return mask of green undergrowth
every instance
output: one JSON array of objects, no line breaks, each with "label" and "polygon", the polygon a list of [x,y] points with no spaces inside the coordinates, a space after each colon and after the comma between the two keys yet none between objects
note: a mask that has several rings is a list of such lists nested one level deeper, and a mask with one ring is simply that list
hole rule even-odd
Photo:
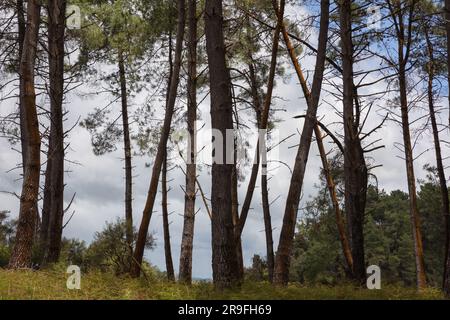
[{"label": "green undergrowth", "polygon": [[414,289],[394,286],[386,286],[380,290],[373,291],[356,288],[349,284],[332,287],[326,286],[313,286],[309,287],[293,284],[286,288],[275,288],[267,283],[248,282],[243,284],[241,288],[222,292],[215,291],[209,282],[196,282],[191,287],[148,278],[134,279],[126,277],[117,277],[112,274],[93,272],[82,275],[81,290],[67,290],[66,283],[68,275],[59,270],[35,271],[9,271],[0,269],[0,300],[153,300],[214,300],[218,299],[231,300],[296,300],[347,299],[356,300],[367,299],[400,300],[423,299],[442,299],[443,297],[438,289],[428,289],[423,292],[419,293]]}]

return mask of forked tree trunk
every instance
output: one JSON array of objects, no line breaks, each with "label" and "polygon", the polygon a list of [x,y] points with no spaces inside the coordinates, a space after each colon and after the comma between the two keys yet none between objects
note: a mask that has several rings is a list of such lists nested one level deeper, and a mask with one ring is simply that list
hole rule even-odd
[{"label": "forked tree trunk", "polygon": [[125,175],[125,210],[126,232],[126,239],[130,252],[130,263],[131,261],[133,240],[133,211],[132,207],[133,197],[133,190],[132,192],[133,182],[132,153],[129,122],[128,107],[128,94],[125,62],[125,58],[121,49],[119,49],[118,55],[120,88],[121,99],[123,135],[124,145]]},{"label": "forked tree trunk", "polygon": [[166,264],[166,268],[167,276],[168,280],[174,282],[175,280],[175,275],[174,271],[172,255],[170,239],[170,227],[168,205],[168,193],[169,191],[167,185],[167,156],[166,156],[163,163],[162,172],[162,210],[163,222],[164,242],[165,258]]},{"label": "forked tree trunk", "polygon": [[354,85],[353,58],[354,52],[352,34],[352,0],[343,0],[339,6],[340,22],[341,48],[342,65],[344,130],[345,134],[344,157],[345,197],[345,208],[352,252],[353,266],[353,277],[359,282],[364,283],[366,278],[364,247],[364,236],[363,232],[368,176],[368,172],[364,157],[364,153],[359,136],[359,125],[354,107],[355,91]]},{"label": "forked tree trunk", "polygon": [[64,203],[64,159],[65,155],[64,140],[63,115],[64,81],[64,57],[66,0],[50,0],[48,3],[48,37],[49,59],[50,93],[51,119],[49,148],[50,152],[47,157],[51,159],[50,164],[50,213],[48,237],[48,251],[45,258],[46,262],[54,263],[58,261],[60,256],[63,227]]},{"label": "forked tree trunk", "polygon": [[147,236],[149,226],[153,211],[155,201],[158,189],[159,179],[164,158],[166,153],[166,149],[171,127],[177,95],[182,59],[182,55],[185,21],[185,0],[178,0],[178,19],[177,34],[174,69],[170,86],[170,92],[166,108],[166,112],[156,155],[153,167],[151,179],[147,198],[140,227],[133,257],[133,263],[131,273],[132,277],[139,277],[141,272],[141,268]]},{"label": "forked tree trunk", "polygon": [[34,70],[38,40],[41,7],[38,0],[29,0],[27,11],[27,27],[26,29],[20,68],[21,80],[20,84],[24,111],[25,128],[27,135],[27,151],[25,171],[22,188],[19,217],[16,234],[16,240],[11,255],[8,268],[15,269],[30,267],[37,214],[36,210],[39,190],[40,170],[40,148],[41,142],[36,104],[36,97],[34,79]]},{"label": "forked tree trunk", "polygon": [[282,228],[275,262],[274,279],[275,284],[284,286],[288,284],[289,278],[290,261],[292,250],[301,192],[311,145],[312,136],[317,119],[317,112],[321,94],[322,84],[325,65],[329,23],[329,0],[321,0],[321,15],[320,22],[319,41],[314,78],[311,94],[306,87],[306,82],[296,58],[285,27],[282,30],[284,38],[290,54],[291,58],[304,91],[307,104],[307,112],[295,163],[288,194]]},{"label": "forked tree trunk", "polygon": [[[263,105],[261,110],[259,106],[259,99],[257,91],[256,77],[253,65],[250,63],[250,73],[252,84],[252,92],[253,100],[255,104],[255,108],[259,114],[257,117],[258,127],[259,130],[267,130],[272,101],[278,54],[280,34],[284,13],[285,1],[281,0],[280,7],[281,9],[277,19],[277,26],[275,30],[272,45],[271,62],[267,87],[267,91]],[[250,208],[259,171],[260,159],[261,153],[265,151],[265,146],[261,146],[259,140],[256,149],[256,158],[257,162],[253,164],[251,175],[239,218],[239,223],[237,227],[236,234],[237,239],[240,239],[247,219]],[[278,8],[277,0],[272,0],[274,8]],[[263,174],[267,174],[264,171]]]},{"label": "forked tree trunk", "polygon": [[[278,53],[280,34],[282,22],[282,14],[277,20],[277,27],[275,28],[272,46],[272,55],[266,94],[263,106],[261,106],[258,90],[258,86],[255,72],[252,60],[252,54],[250,50],[249,54],[250,63],[249,67],[252,97],[257,116],[258,130],[266,130],[268,126],[269,117],[272,100]],[[235,226],[235,234],[238,245],[238,258],[242,260],[240,269],[243,275],[242,245],[241,238],[246,221],[249,213],[259,171],[259,167],[261,163],[261,153],[266,151],[266,146],[261,146],[259,139],[258,141],[255,153],[255,161],[253,165],[246,194],[241,211],[241,214],[237,216],[237,223]],[[273,267],[274,263],[273,250],[273,240],[272,233],[270,212],[268,203],[263,203],[266,238],[267,257],[269,270],[269,278],[272,283],[273,276]],[[262,181],[266,182],[266,189],[262,191],[263,201],[265,198],[268,202],[267,179],[267,170],[263,170]],[[273,0],[274,8],[279,5]],[[283,0],[281,5],[284,9],[285,4]],[[268,167],[263,164],[265,169]]]},{"label": "forked tree trunk", "polygon": [[[238,268],[238,262],[236,252],[236,244],[232,213],[232,177],[233,165],[226,163],[225,158],[227,150],[225,140],[222,146],[218,145],[214,146],[221,149],[222,158],[212,164],[212,190],[211,194],[212,216],[212,256],[213,278],[214,284],[217,289],[229,288],[237,284],[239,277],[237,272]],[[224,41],[223,10],[221,0],[206,0],[205,7],[205,30],[210,82],[211,106],[211,120],[212,128],[221,134],[224,140],[227,136],[227,130],[233,130],[231,83],[230,75],[226,63],[226,51]]]},{"label": "forked tree trunk", "polygon": [[185,197],[184,220],[180,258],[179,281],[186,284],[192,284],[192,259],[195,219],[196,185],[196,166],[197,144],[196,140],[197,100],[197,13],[196,0],[189,0],[188,5],[188,99],[187,124],[189,135],[189,150],[186,168],[186,184]]}]

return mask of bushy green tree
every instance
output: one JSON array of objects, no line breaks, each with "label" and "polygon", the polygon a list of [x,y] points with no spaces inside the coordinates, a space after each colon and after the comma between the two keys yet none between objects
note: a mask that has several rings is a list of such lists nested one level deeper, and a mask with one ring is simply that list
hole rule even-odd
[{"label": "bushy green tree", "polygon": [[[105,227],[102,232],[97,232],[94,237],[94,240],[88,248],[84,257],[84,264],[89,269],[98,269],[105,272],[112,271],[116,274],[124,274],[130,269],[129,250],[126,236],[127,226],[126,222],[122,219],[118,219],[114,222],[107,222]],[[155,246],[155,241],[153,235],[147,235],[146,249],[153,249]],[[134,242],[136,241],[137,237],[136,229],[134,232]]]},{"label": "bushy green tree", "polygon": [[[390,192],[383,191],[372,185],[368,189],[367,207],[364,226],[366,259],[367,266],[376,265],[381,268],[383,282],[414,287],[416,279],[413,242],[409,212],[408,194],[398,190]],[[320,185],[318,195],[308,202],[303,217],[299,223],[295,241],[295,249],[293,255],[293,267],[291,273],[291,278],[299,282],[313,284],[317,283],[328,284],[335,284],[345,279],[345,263],[340,245],[334,213],[324,186]],[[440,213],[440,197],[439,186],[432,169],[428,169],[430,173],[426,180],[419,182],[420,190],[418,194],[419,205],[422,213],[421,220],[424,233],[424,246],[426,270],[428,277],[427,281],[431,286],[440,287],[442,279],[442,267],[444,263],[445,233],[443,219]],[[340,170],[335,168],[334,173],[340,175]]]}]

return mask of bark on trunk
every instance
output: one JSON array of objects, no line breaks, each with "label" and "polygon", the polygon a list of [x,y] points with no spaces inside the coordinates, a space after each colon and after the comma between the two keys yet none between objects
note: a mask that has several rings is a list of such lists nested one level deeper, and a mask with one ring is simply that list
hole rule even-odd
[{"label": "bark on trunk", "polygon": [[[261,176],[261,184],[262,202],[264,221],[265,228],[266,246],[267,263],[269,283],[273,283],[274,273],[275,257],[274,252],[273,235],[273,231],[271,218],[269,198],[268,187],[268,178],[266,173]],[[266,167],[267,165],[262,164]]]},{"label": "bark on trunk", "polygon": [[342,214],[339,204],[337,196],[335,183],[333,178],[331,174],[331,169],[327,158],[327,154],[323,142],[323,137],[320,129],[318,125],[315,128],[315,134],[322,163],[324,174],[326,178],[327,187],[328,189],[335,213],[339,236],[343,252],[344,258],[345,258],[348,270],[348,274],[353,274],[353,261],[351,249],[346,233],[344,220]]},{"label": "bark on trunk", "polygon": [[[447,41],[447,56],[448,76],[448,84],[450,87],[450,0],[445,0],[445,18],[446,24],[445,22]],[[450,111],[449,113],[449,117],[448,122],[450,127]],[[450,93],[449,95],[449,110],[450,108]],[[448,241],[450,242],[450,237],[449,235]]]},{"label": "bark on trunk", "polygon": [[164,242],[165,255],[166,267],[166,271],[168,280],[174,282],[175,280],[175,275],[174,271],[172,255],[170,239],[170,225],[169,221],[168,200],[168,193],[169,191],[167,185],[167,156],[166,156],[163,163],[162,172],[162,212],[163,220]]},{"label": "bark on trunk", "polygon": [[353,277],[359,282],[364,283],[366,278],[364,247],[364,236],[363,231],[366,200],[368,172],[361,143],[359,136],[359,124],[358,117],[359,111],[354,109],[355,89],[354,85],[353,56],[354,53],[352,35],[352,0],[343,0],[339,6],[340,20],[341,48],[343,88],[343,107],[345,140],[344,151],[345,202],[345,208],[352,252],[353,264]]},{"label": "bark on trunk", "polygon": [[[434,51],[433,45],[429,37],[429,31],[427,27],[425,30],[425,36],[427,44],[429,62],[427,68],[428,77],[427,90],[429,111],[434,143],[435,147],[436,165],[439,181],[441,196],[441,212],[444,218],[446,228],[446,232],[448,232],[447,228],[450,214],[450,208],[449,195],[444,166],[442,156],[442,152],[439,131],[434,102],[434,82],[435,78]],[[443,288],[446,295],[450,297],[450,265],[448,264],[449,250],[448,242],[446,241],[444,265]]]},{"label": "bark on trunk", "polygon": [[[214,286],[218,289],[228,288],[237,284],[239,278],[237,273],[238,265],[235,236],[232,214],[232,175],[233,165],[227,164],[224,158],[220,161],[212,164],[212,191],[211,195],[212,213],[212,262]],[[231,81],[229,71],[226,64],[226,51],[224,43],[223,14],[222,0],[206,0],[205,7],[205,32],[209,70],[211,101],[211,118],[212,128],[221,133],[223,138],[227,137],[227,130],[233,130],[232,109]],[[226,143],[222,143],[222,146],[215,146],[222,149],[222,156],[226,157]]]},{"label": "bark on trunk", "polygon": [[192,259],[195,219],[196,185],[196,159],[197,152],[196,133],[197,129],[195,124],[197,119],[197,13],[196,0],[189,0],[188,5],[188,99],[187,124],[189,135],[189,153],[186,168],[186,184],[185,197],[184,220],[180,258],[179,281],[189,285],[192,283]]},{"label": "bark on trunk", "polygon": [[[277,0],[273,0],[273,5],[280,13],[277,19],[277,26],[275,30],[272,46],[272,50],[271,63],[267,87],[267,91],[262,109],[263,110],[259,110],[259,98],[256,96],[257,92],[256,83],[252,83],[253,100],[258,113],[260,113],[257,120],[258,124],[258,129],[262,130],[266,130],[268,126],[268,122],[272,100],[276,70],[280,36],[281,26],[283,22],[285,2],[284,0],[281,1],[279,11]],[[258,140],[256,151],[256,156],[257,162],[253,166],[249,183],[239,219],[239,223],[237,227],[236,237],[240,239],[247,219],[250,208],[259,171],[260,159],[261,152],[265,152],[265,146],[261,146]],[[250,71],[253,82],[255,82],[255,73],[252,65],[250,65]]]},{"label": "bark on trunk", "polygon": [[417,282],[417,286],[419,290],[426,288],[426,278],[424,260],[423,244],[422,240],[420,216],[418,208],[417,198],[416,181],[414,169],[414,160],[410,130],[408,92],[407,86],[406,67],[408,62],[409,52],[411,45],[412,22],[415,2],[413,1],[409,10],[409,18],[407,24],[407,30],[405,30],[404,11],[399,8],[390,6],[391,13],[396,21],[397,39],[398,69],[397,71],[399,87],[401,115],[403,139],[409,196],[410,208],[410,213],[414,243]]},{"label": "bark on trunk", "polygon": [[24,112],[25,127],[28,138],[27,141],[27,151],[25,172],[20,203],[20,210],[16,236],[16,240],[9,263],[9,268],[14,269],[30,267],[31,262],[32,250],[36,220],[36,210],[38,198],[40,174],[40,148],[41,142],[39,128],[39,123],[36,105],[36,96],[34,84],[34,70],[38,40],[41,7],[38,1],[34,0],[28,1],[27,16],[27,23],[20,69],[21,79],[21,90]]},{"label": "bark on trunk", "polygon": [[164,121],[153,168],[148,194],[146,202],[135,248],[131,275],[138,278],[140,275],[148,229],[152,215],[158,187],[160,174],[166,151],[167,143],[169,137],[176,100],[181,68],[184,33],[185,21],[185,0],[178,0],[178,20],[174,70],[170,87],[170,92]]},{"label": "bark on trunk", "polygon": [[[19,76],[19,83],[23,82],[20,70],[21,66],[21,62],[23,51],[24,42],[26,29],[26,24],[23,0],[17,0],[17,13],[18,35],[18,46],[19,46],[17,71]],[[25,110],[23,104],[23,95],[22,91],[19,95],[19,106],[20,124],[21,142],[23,175],[25,174],[26,159],[27,153],[27,135],[25,121]],[[22,88],[20,85],[20,91]]]},{"label": "bark on trunk", "polygon": [[50,160],[49,165],[50,175],[50,207],[48,239],[48,250],[45,261],[51,263],[57,262],[60,256],[63,227],[64,201],[64,155],[65,157],[64,142],[63,113],[64,81],[64,50],[65,24],[66,4],[66,0],[50,0],[48,3],[48,38],[49,60],[50,93],[51,121],[49,147],[50,153],[47,155]]},{"label": "bark on trunk", "polygon": [[[237,232],[237,228],[239,221],[239,209],[238,186],[238,176],[237,165],[236,161],[237,161],[236,157],[237,153],[236,145],[235,143],[234,152],[234,162],[232,173],[232,182],[231,180],[232,192],[231,198],[232,204],[232,216],[235,235]],[[244,277],[244,264],[242,246],[242,241],[241,237],[236,237],[236,254],[238,262],[238,268],[237,273],[239,281],[242,281]]]},{"label": "bark on trunk", "polygon": [[307,88],[305,79],[296,58],[285,27],[282,30],[284,38],[301,84],[303,88],[308,107],[304,125],[292,175],[288,196],[286,202],[286,206],[277,254],[276,255],[274,275],[274,283],[278,285],[288,285],[289,277],[290,260],[291,256],[301,192],[311,145],[312,136],[316,122],[317,111],[320,99],[325,64],[329,22],[329,0],[322,0],[318,51],[314,77],[311,94]]},{"label": "bark on trunk", "polygon": [[133,214],[132,203],[133,199],[132,192],[133,180],[132,157],[131,143],[128,110],[128,95],[125,62],[123,52],[119,49],[118,55],[119,69],[119,76],[121,91],[122,122],[123,128],[124,149],[125,171],[125,209],[126,231],[126,240],[130,250],[130,262],[131,262],[133,239]]}]

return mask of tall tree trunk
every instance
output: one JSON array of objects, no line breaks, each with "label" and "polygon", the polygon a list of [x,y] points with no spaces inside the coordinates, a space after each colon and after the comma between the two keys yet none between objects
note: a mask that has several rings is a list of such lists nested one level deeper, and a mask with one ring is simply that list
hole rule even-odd
[{"label": "tall tree trunk", "polygon": [[[418,208],[417,197],[416,181],[414,169],[414,160],[410,130],[408,93],[407,84],[406,70],[412,39],[411,35],[412,31],[412,25],[413,15],[415,8],[415,1],[413,0],[408,10],[409,14],[409,18],[407,22],[404,21],[404,11],[400,6],[403,4],[398,4],[394,7],[390,6],[390,12],[396,22],[397,40],[398,67],[397,72],[400,97],[401,118],[405,159],[408,187],[410,207],[410,213],[414,243],[417,282],[417,286],[419,290],[426,288],[426,279],[422,238],[420,216]],[[405,29],[405,23],[407,23],[407,32]]]},{"label": "tall tree trunk", "polygon": [[[445,0],[445,23],[447,42],[447,57],[448,77],[448,84],[450,88],[450,0]],[[449,229],[449,235],[447,239],[448,242],[450,247],[450,231]],[[449,118],[448,122],[450,127],[450,111],[449,114]],[[449,95],[449,110],[450,108],[450,93]],[[448,223],[447,227],[448,226],[450,228]],[[449,263],[450,265],[450,260]]]},{"label": "tall tree trunk", "polygon": [[[428,77],[427,90],[429,111],[435,148],[436,161],[436,165],[439,181],[441,196],[441,210],[446,226],[446,237],[448,232],[447,228],[450,215],[450,208],[449,195],[442,155],[438,124],[437,122],[434,101],[434,89],[433,91],[435,77],[434,52],[433,44],[430,40],[428,27],[425,28],[425,36],[427,44],[429,61],[427,69]],[[450,297],[450,264],[448,264],[449,250],[448,242],[446,241],[444,265],[443,287],[446,295]]]},{"label": "tall tree trunk", "polygon": [[297,154],[288,194],[282,228],[275,262],[274,279],[274,283],[278,285],[287,285],[289,280],[289,275],[290,261],[296,224],[301,192],[311,145],[312,136],[317,119],[317,112],[321,94],[322,84],[325,65],[327,43],[328,39],[329,17],[329,0],[321,0],[321,13],[318,50],[314,77],[311,94],[306,87],[306,81],[305,81],[297,60],[295,57],[285,28],[282,30],[284,38],[296,70],[305,93],[308,108]]},{"label": "tall tree trunk", "polygon": [[[267,148],[265,144],[261,147],[266,147],[266,150],[260,150],[260,146],[261,140],[259,140],[257,145],[256,156],[255,154],[256,162],[253,167],[252,174],[256,168],[256,175],[257,175],[261,161],[261,152],[264,159],[261,178],[261,190],[263,214],[265,227],[266,251],[268,274],[269,282],[272,283],[273,281],[274,265],[275,261],[273,242],[273,232],[270,209],[268,186],[267,161],[266,157]],[[258,128],[263,129],[267,128],[267,124],[265,124],[265,128],[263,128],[261,124],[264,120],[262,116],[264,112],[261,107],[260,98],[258,92],[258,83],[253,63],[249,63],[249,75],[251,86],[252,97],[256,112]],[[279,43],[279,35],[281,30],[281,26],[278,22],[278,30],[275,30],[274,45],[272,52],[272,66],[273,78],[275,74],[275,69],[274,62],[276,58],[278,50],[278,44],[275,51],[275,43]],[[256,181],[249,184],[249,188],[252,187],[252,194],[256,184]],[[249,56],[250,61],[254,61],[250,52]],[[270,107],[269,103],[265,102],[265,107]],[[269,83],[273,89],[273,81]],[[271,96],[271,90],[268,90]],[[272,79],[271,75],[268,79]]]},{"label": "tall tree trunk", "polygon": [[128,95],[126,73],[125,62],[122,50],[119,49],[118,55],[119,71],[119,76],[121,91],[120,89],[121,97],[123,131],[124,147],[125,171],[125,209],[126,231],[126,239],[130,252],[130,260],[132,255],[133,237],[133,212],[132,205],[133,197],[132,193],[133,179],[132,156],[128,109]]},{"label": "tall tree trunk", "polygon": [[[232,217],[234,228],[235,235],[237,233],[237,229],[239,222],[239,208],[238,185],[238,181],[237,158],[237,147],[235,142],[234,147],[234,163],[232,172],[231,183],[232,193],[231,191],[232,211]],[[240,281],[244,280],[244,262],[242,245],[242,241],[241,237],[236,237],[236,254],[238,262],[238,267],[237,274]]]},{"label": "tall tree trunk", "polygon": [[50,0],[48,3],[48,37],[49,59],[50,94],[51,121],[49,147],[50,153],[47,155],[50,160],[50,212],[48,242],[48,249],[46,261],[52,263],[58,261],[60,255],[63,226],[64,204],[64,159],[65,155],[64,140],[63,117],[64,79],[64,56],[66,0]]},{"label": "tall tree trunk", "polygon": [[[274,276],[274,270],[275,260],[273,238],[273,232],[271,216],[270,209],[269,197],[268,184],[268,177],[266,173],[261,176],[261,186],[262,202],[264,221],[265,229],[266,247],[267,263],[269,282],[272,283]],[[267,167],[266,163],[262,165]],[[268,170],[266,168],[262,170]]]},{"label": "tall tree trunk", "polygon": [[[26,25],[24,8],[24,4],[23,0],[17,0],[16,6],[17,14],[18,36],[18,46],[19,46],[17,71],[19,75],[19,82],[22,83],[22,78],[20,70],[26,29]],[[21,144],[21,151],[23,171],[23,176],[25,173],[26,160],[27,150],[27,135],[25,123],[25,110],[23,104],[23,95],[21,92],[19,95],[19,108],[20,122]],[[20,91],[22,88],[20,85]]]},{"label": "tall tree trunk", "polygon": [[187,126],[189,134],[189,147],[188,162],[186,166],[186,185],[185,196],[184,219],[180,258],[179,281],[189,285],[192,283],[192,259],[195,219],[196,183],[196,174],[197,145],[196,137],[197,103],[197,11],[196,0],[188,0],[188,94]]},{"label": "tall tree trunk", "polygon": [[170,227],[168,207],[168,193],[169,191],[167,185],[167,155],[165,157],[162,168],[162,210],[163,222],[164,242],[165,256],[167,277],[169,281],[175,281],[175,273],[174,271],[172,255],[170,239]]},{"label": "tall tree trunk", "polygon": [[333,206],[335,213],[336,221],[340,240],[343,252],[344,257],[346,261],[349,275],[353,273],[353,261],[351,249],[346,233],[344,220],[342,214],[339,204],[337,196],[335,183],[331,173],[331,169],[328,161],[327,156],[323,142],[323,137],[320,129],[318,125],[316,125],[315,130],[315,134],[322,163],[324,173],[326,180],[327,186]]},{"label": "tall tree trunk", "polygon": [[410,210],[413,232],[416,263],[417,285],[420,290],[426,287],[426,280],[424,258],[421,228],[420,217],[418,208],[415,176],[414,169],[414,162],[409,124],[408,105],[406,83],[406,71],[404,67],[400,65],[399,74],[400,97],[401,105],[402,125],[406,164],[407,175],[410,204]]},{"label": "tall tree trunk", "polygon": [[177,34],[174,69],[170,86],[170,92],[168,102],[166,108],[166,112],[156,156],[154,164],[147,198],[140,227],[133,257],[133,263],[131,273],[132,276],[136,277],[140,276],[141,268],[147,236],[149,226],[152,215],[158,187],[160,174],[166,151],[167,143],[169,137],[174,110],[176,101],[182,60],[182,55],[185,21],[185,0],[178,0],[178,19]]},{"label": "tall tree trunk", "polygon": [[[222,289],[234,286],[238,281],[238,262],[236,252],[236,244],[232,213],[232,175],[233,165],[227,164],[224,158],[212,164],[212,191],[211,195],[212,213],[212,262],[214,286],[218,289]],[[222,0],[206,0],[205,7],[205,27],[206,41],[210,80],[211,106],[211,120],[212,128],[220,133],[225,140],[227,130],[233,130],[231,83],[230,75],[226,63],[226,51],[224,41]],[[221,149],[223,158],[227,155],[226,142],[215,147]]]},{"label": "tall tree trunk", "polygon": [[[256,78],[253,65],[250,63],[250,72],[253,83],[251,83],[253,99],[255,106],[255,108],[259,113],[257,121],[259,130],[267,130],[272,101],[278,54],[280,33],[284,15],[285,0],[281,0],[279,13],[277,16],[277,26],[274,32],[271,57],[271,62],[267,87],[267,91],[262,109],[258,106],[260,105],[257,91]],[[257,163],[253,164],[252,170],[246,194],[239,219],[239,223],[237,227],[236,237],[240,239],[247,219],[251,204],[258,175],[260,162],[260,154],[266,152],[265,146],[261,146],[259,140],[256,149],[256,155]],[[278,0],[272,0],[273,6],[274,8],[278,8]]]},{"label": "tall tree trunk", "polygon": [[359,282],[364,283],[366,278],[366,271],[364,249],[364,236],[363,232],[368,176],[368,172],[361,143],[359,136],[359,123],[357,114],[355,114],[354,102],[355,96],[353,64],[353,55],[354,53],[352,35],[352,0],[343,0],[339,6],[340,12],[340,24],[343,89],[343,108],[345,140],[344,151],[345,205],[346,214],[352,252],[353,266],[353,276]]},{"label": "tall tree trunk", "polygon": [[40,170],[40,148],[41,142],[36,104],[36,96],[34,84],[34,70],[38,40],[41,7],[38,0],[29,0],[27,8],[27,23],[20,69],[21,79],[21,90],[24,112],[25,127],[27,135],[27,151],[25,171],[23,182],[20,204],[20,211],[16,234],[16,239],[9,263],[9,268],[14,269],[30,267],[37,212],[36,211],[39,190]]},{"label": "tall tree trunk", "polygon": [[[450,296],[450,215],[448,211],[445,218],[446,228],[446,262],[445,271],[444,290],[447,296]],[[448,84],[450,87],[450,0],[445,0],[445,14],[447,42],[447,55],[448,77]],[[449,113],[449,127],[450,125],[450,111]],[[449,107],[450,105],[450,93],[449,95]]]},{"label": "tall tree trunk", "polygon": [[[17,72],[19,79],[19,83],[23,82],[22,81],[20,72],[20,68],[23,50],[26,28],[26,24],[24,2],[23,0],[17,0],[16,4],[18,37],[17,39],[19,48],[18,52],[17,61]],[[19,102],[20,136],[21,146],[22,168],[22,174],[24,178],[25,173],[27,150],[27,131],[25,123],[25,109],[23,103],[23,97],[22,88],[23,87],[19,86]],[[40,219],[39,214],[38,203],[36,203],[35,211],[36,221],[36,231],[40,228]],[[39,234],[36,232],[35,237]]]}]

